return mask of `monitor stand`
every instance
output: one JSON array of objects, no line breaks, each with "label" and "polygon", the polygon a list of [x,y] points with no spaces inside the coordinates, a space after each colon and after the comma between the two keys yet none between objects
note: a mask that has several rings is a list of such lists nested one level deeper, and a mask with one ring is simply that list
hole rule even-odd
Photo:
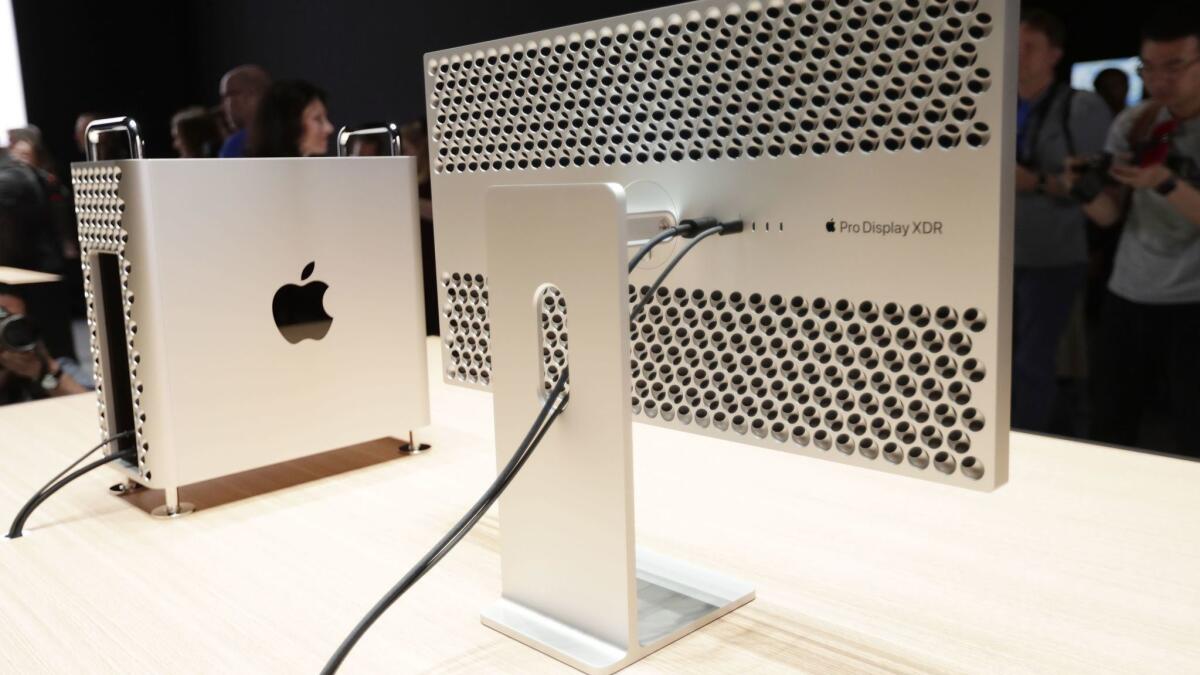
[{"label": "monitor stand", "polygon": [[[547,379],[542,349],[555,340],[542,326],[569,335],[569,404],[500,501],[502,598],[482,613],[482,623],[586,673],[613,673],[754,599],[751,585],[635,546],[627,256],[629,214],[624,190],[616,183],[496,187],[488,191],[486,207],[491,343],[497,462],[506,464],[542,405]],[[547,289],[556,307],[546,310]],[[569,308],[569,315],[557,301],[560,296]]]}]

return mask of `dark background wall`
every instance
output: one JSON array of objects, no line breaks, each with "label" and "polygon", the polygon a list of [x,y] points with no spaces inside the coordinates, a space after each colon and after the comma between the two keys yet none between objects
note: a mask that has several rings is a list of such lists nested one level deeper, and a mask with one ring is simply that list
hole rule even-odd
[{"label": "dark background wall", "polygon": [[[13,0],[30,123],[40,126],[54,155],[63,163],[78,158],[71,136],[74,117],[83,110],[135,116],[145,130],[149,156],[170,156],[169,118],[175,111],[192,104],[215,105],[219,76],[233,65],[251,62],[262,64],[277,78],[303,77],[328,90],[334,124],[352,124],[375,120],[403,121],[423,115],[422,55],[430,51],[662,6],[664,2],[652,0],[596,0],[586,3],[514,1],[409,3],[396,0],[211,0],[132,1],[114,4],[55,0]],[[1043,0],[1024,4],[1050,8],[1069,22],[1068,61],[1132,55],[1138,50],[1137,26],[1159,1],[1102,3],[1079,0]]]},{"label": "dark background wall", "polygon": [[29,121],[42,129],[51,150],[61,164],[78,158],[72,137],[75,115],[85,110],[134,116],[145,128],[155,149],[162,153],[169,151],[169,118],[182,101],[192,101],[197,74],[193,65],[195,31],[182,3],[136,3],[130,11],[115,12],[99,3],[65,2],[58,0],[15,0],[13,6]]}]

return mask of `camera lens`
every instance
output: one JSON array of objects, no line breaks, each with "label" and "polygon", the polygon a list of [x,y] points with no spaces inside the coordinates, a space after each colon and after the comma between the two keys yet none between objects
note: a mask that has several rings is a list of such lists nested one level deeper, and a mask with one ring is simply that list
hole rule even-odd
[{"label": "camera lens", "polygon": [[0,322],[0,347],[10,351],[26,352],[33,350],[38,339],[37,331],[32,321],[26,317],[19,315],[14,315]]}]

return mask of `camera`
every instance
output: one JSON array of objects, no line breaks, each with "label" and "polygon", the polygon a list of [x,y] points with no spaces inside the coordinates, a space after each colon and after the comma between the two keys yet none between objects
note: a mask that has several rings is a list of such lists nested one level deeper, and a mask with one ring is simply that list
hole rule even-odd
[{"label": "camera", "polygon": [[1193,185],[1200,185],[1200,166],[1195,159],[1178,152],[1173,147],[1164,160],[1164,164],[1178,178]]},{"label": "camera", "polygon": [[0,349],[17,352],[29,352],[34,350],[39,339],[38,331],[35,324],[29,317],[19,314],[11,314],[0,306]]},{"label": "camera", "polygon": [[1076,164],[1071,170],[1078,175],[1069,195],[1075,200],[1085,204],[1091,202],[1099,196],[1106,186],[1114,183],[1108,174],[1113,162],[1113,156],[1110,152],[1087,160],[1081,164]]}]

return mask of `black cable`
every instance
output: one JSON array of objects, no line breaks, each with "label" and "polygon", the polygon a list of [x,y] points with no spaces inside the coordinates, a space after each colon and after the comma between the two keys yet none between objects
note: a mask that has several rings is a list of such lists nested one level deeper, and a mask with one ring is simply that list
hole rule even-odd
[{"label": "black cable", "polygon": [[[564,368],[529,431],[512,457],[483,495],[435,546],[429,551],[367,613],[344,640],[322,669],[322,675],[333,675],[365,632],[381,617],[384,612],[429,571],[472,529],[512,481],[536,448],[550,427],[565,408],[569,395],[563,393],[569,374],[569,368]],[[629,272],[658,244],[676,235],[694,236],[687,246],[674,256],[641,300],[630,312],[631,322],[639,316],[648,298],[652,297],[670,272],[687,253],[706,237],[732,230],[733,223],[711,227],[696,234],[697,226],[694,221],[686,221],[679,226],[663,231],[650,240],[630,259]]]},{"label": "black cable", "polygon": [[[10,529],[9,538],[15,538],[20,537],[23,524],[35,507],[39,504],[38,498],[57,481],[88,457],[101,448],[116,441],[132,435],[133,431],[126,431],[114,435],[104,440],[89,450],[68,466],[35,492],[34,494],[18,512]],[[19,520],[22,527],[16,527]],[[16,536],[12,536],[15,528]]]},{"label": "black cable", "polygon": [[685,226],[676,226],[665,230],[649,240],[641,247],[628,264],[628,271],[631,273],[646,255],[656,246],[666,240],[679,234],[685,230]]},{"label": "black cable", "polygon": [[681,260],[699,243],[710,236],[723,233],[729,228],[726,224],[712,226],[702,231],[689,241],[686,246],[673,256],[653,283],[630,311],[630,322],[634,321],[641,313],[647,303],[651,300],[658,289]]},{"label": "black cable", "polygon": [[48,488],[59,479],[93,453],[105,446],[113,442],[133,435],[134,431],[125,431],[108,438],[101,442],[85,453],[74,462],[62,470],[35,493],[35,497]]},{"label": "black cable", "polygon": [[111,454],[94,461],[71,473],[61,480],[36,494],[21,510],[16,517],[10,527],[8,538],[12,539],[21,538],[23,528],[28,518],[38,506],[55,493],[76,479],[103,465],[122,459],[132,458],[135,454],[133,450],[128,450]]},{"label": "black cable", "polygon": [[[570,393],[564,393],[554,411],[532,440],[519,460],[514,465],[514,469],[510,477],[505,480],[496,496],[498,497],[520,470],[538,445],[555,420],[565,409]],[[477,523],[495,501],[494,499],[485,507],[477,510],[475,516],[432,558],[424,571],[417,577],[413,579],[413,583],[441,560]]]},{"label": "black cable", "polygon": [[[336,672],[350,651],[375,621],[413,585],[421,578],[465,536],[498,498],[530,456],[553,421],[562,412],[568,397],[560,396],[567,380],[567,369],[564,370],[548,396],[546,402],[522,444],[483,495],[435,546],[409,570],[407,574],[385,594],[359,622],[331,657],[322,670],[322,675],[331,675]],[[546,414],[557,401],[557,408],[548,420]]]}]

